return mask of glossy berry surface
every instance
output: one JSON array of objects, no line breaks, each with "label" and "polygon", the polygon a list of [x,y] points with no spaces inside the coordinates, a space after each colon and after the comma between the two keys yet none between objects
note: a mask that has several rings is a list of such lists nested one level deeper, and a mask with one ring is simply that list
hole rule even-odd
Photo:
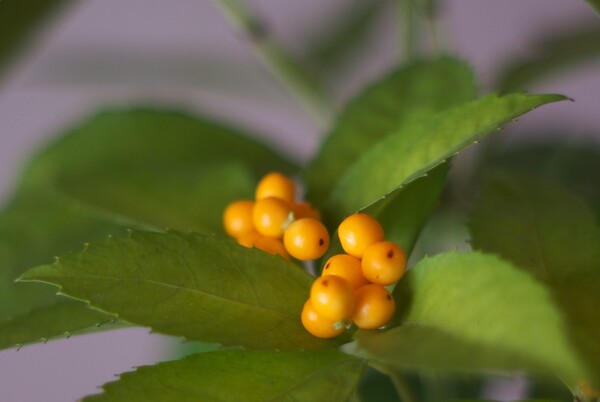
[{"label": "glossy berry surface", "polygon": [[284,237],[284,243],[287,250],[294,258],[305,261],[319,258],[324,255],[328,248],[330,240],[328,232],[324,225],[320,221],[309,218],[304,218],[295,221],[285,230]]},{"label": "glossy berry surface", "polygon": [[406,267],[406,257],[403,250],[396,244],[388,241],[384,241],[373,244],[365,250],[362,260],[362,274],[372,283],[386,286],[397,282],[404,274]]},{"label": "glossy berry surface", "polygon": [[254,227],[252,219],[252,213],[254,205],[254,201],[237,201],[229,204],[226,208],[223,215],[223,223],[226,233],[230,236],[236,239],[245,234],[254,231]]},{"label": "glossy berry surface", "polygon": [[326,319],[319,315],[314,309],[309,299],[305,304],[302,311],[301,318],[302,323],[305,329],[314,336],[321,338],[332,338],[344,332],[344,327],[343,322],[338,322]]},{"label": "glossy berry surface", "polygon": [[383,286],[374,284],[368,284],[358,289],[355,294],[355,307],[352,315],[352,319],[359,328],[366,329],[376,329],[386,324],[391,318],[395,310],[395,302],[392,296]]},{"label": "glossy berry surface", "polygon": [[261,179],[256,188],[255,197],[257,201],[265,198],[272,197],[278,198],[291,204],[294,202],[295,194],[295,185],[292,179],[278,172],[270,172]]},{"label": "glossy berry surface", "polygon": [[322,275],[331,275],[338,276],[346,280],[354,291],[355,290],[368,283],[362,272],[361,261],[355,257],[345,254],[337,254],[328,259],[323,268]]},{"label": "glossy berry surface", "polygon": [[384,240],[384,232],[382,227],[379,222],[367,214],[358,213],[349,216],[339,225],[338,234],[342,247],[346,253],[358,258],[362,258],[364,251],[373,244]]},{"label": "glossy berry surface", "polygon": [[336,322],[348,319],[352,315],[354,308],[354,292],[346,280],[337,276],[327,275],[316,279],[311,288],[310,297],[310,301],[316,313],[325,318]]},{"label": "glossy berry surface", "polygon": [[272,197],[268,197],[256,202],[252,214],[252,222],[257,232],[264,236],[278,238],[282,237],[285,229],[291,218],[291,208],[288,203],[280,199]]},{"label": "glossy berry surface", "polygon": [[283,244],[281,240],[275,238],[265,237],[259,237],[254,243],[254,247],[273,255],[277,255],[278,254],[285,258],[286,260],[290,260],[290,257]]}]

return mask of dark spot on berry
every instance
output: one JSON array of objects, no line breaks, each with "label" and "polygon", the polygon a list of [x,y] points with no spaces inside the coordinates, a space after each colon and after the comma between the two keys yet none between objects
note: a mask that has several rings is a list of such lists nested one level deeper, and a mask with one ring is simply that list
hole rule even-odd
[{"label": "dark spot on berry", "polygon": [[391,257],[392,259],[394,255],[394,251],[393,250],[389,250],[387,254],[387,258],[391,259]]},{"label": "dark spot on berry", "polygon": [[391,296],[388,294],[387,296],[386,294],[386,299],[389,300],[391,300]]},{"label": "dark spot on berry", "polygon": [[325,267],[325,269],[328,269],[330,265],[330,263],[327,263]]},{"label": "dark spot on berry", "polygon": [[329,286],[328,285],[328,281],[327,280],[323,280],[325,281],[322,281],[322,285],[325,287]]},{"label": "dark spot on berry", "polygon": [[323,239],[319,239],[319,246],[323,246],[325,243]]}]

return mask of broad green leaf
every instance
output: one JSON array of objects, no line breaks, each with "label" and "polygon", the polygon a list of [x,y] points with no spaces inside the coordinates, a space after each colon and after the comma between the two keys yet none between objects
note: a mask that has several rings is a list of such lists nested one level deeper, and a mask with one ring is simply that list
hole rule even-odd
[{"label": "broad green leaf", "polygon": [[562,378],[582,375],[584,369],[566,333],[568,324],[557,307],[549,290],[528,274],[493,256],[480,253],[456,253],[450,252],[421,260],[413,269],[409,270],[394,292],[401,324],[383,332],[357,331],[357,353],[396,367],[415,367],[432,369],[477,370],[551,370]]},{"label": "broad green leaf", "polygon": [[336,121],[333,129],[323,144],[318,154],[308,167],[306,173],[307,197],[318,205],[323,205],[331,189],[352,163],[379,141],[414,119],[432,114],[472,99],[475,95],[472,72],[464,63],[448,57],[443,57],[433,61],[416,62],[398,70],[361,93],[348,105]]},{"label": "broad green leaf", "polygon": [[327,204],[327,212],[338,221],[346,215],[366,207],[378,201],[384,202],[383,196],[392,197],[391,193],[424,174],[454,155],[467,146],[479,140],[519,116],[542,105],[567,99],[560,95],[533,95],[513,94],[502,96],[493,94],[439,113],[434,116],[421,119],[405,125],[398,131],[386,137],[361,156],[346,172],[333,188]]},{"label": "broad green leaf", "polygon": [[500,76],[498,86],[501,90],[508,91],[523,90],[551,75],[562,70],[593,60],[600,54],[600,30],[597,25],[580,28],[576,31],[556,34],[539,42],[531,53],[531,57],[522,60],[518,60],[507,66]]},{"label": "broad green leaf", "polygon": [[66,0],[47,0],[39,2],[27,2],[15,0],[5,0],[0,3],[0,25],[2,28],[2,32],[0,36],[0,73],[3,73],[6,66],[19,51],[26,46],[28,42],[39,27],[43,23],[59,10],[70,2]]},{"label": "broad green leaf", "polygon": [[100,312],[86,307],[83,303],[74,301],[62,301],[57,297],[57,302],[47,307],[40,307],[18,316],[0,325],[0,349],[19,347],[30,343],[45,342],[53,338],[84,334],[91,331],[108,330],[122,327],[124,325],[115,321],[112,317]]},{"label": "broad green leaf", "polygon": [[346,401],[357,386],[365,367],[365,362],[334,350],[311,352],[289,352],[224,350],[193,355],[181,360],[160,363],[154,366],[139,367],[135,372],[120,374],[120,380],[103,385],[103,394],[94,395],[84,398],[85,402],[152,401],[248,401],[270,401],[274,402],[285,401],[327,402]]},{"label": "broad green leaf", "polygon": [[233,201],[243,199],[253,199],[256,179],[245,167],[232,163],[213,163],[193,169],[186,167],[133,170],[102,172],[84,177],[64,181],[58,185],[65,193],[86,204],[95,207],[97,212],[108,213],[109,218],[115,219],[115,214],[122,216],[124,221],[131,219],[135,222],[147,224],[162,230],[167,228],[181,231],[210,232],[223,233],[222,217],[226,205]]},{"label": "broad green leaf", "polygon": [[35,159],[27,171],[23,182],[28,186],[60,180],[93,179],[95,174],[105,178],[113,173],[116,177],[126,169],[140,174],[147,169],[150,175],[161,169],[188,169],[192,172],[199,171],[210,163],[236,163],[246,167],[258,177],[271,170],[278,170],[288,173],[294,172],[294,167],[265,146],[239,134],[234,130],[204,119],[196,118],[182,113],[147,110],[126,110],[101,113],[68,133]]},{"label": "broad green leaf", "polygon": [[556,302],[561,309],[568,325],[565,331],[577,349],[581,358],[587,363],[593,378],[583,378],[598,387],[600,383],[600,323],[597,318],[597,311],[600,306],[600,229],[595,224],[596,218],[581,199],[560,187],[527,178],[522,175],[517,178],[501,173],[490,178],[483,187],[482,195],[473,212],[470,224],[474,247],[497,254],[515,263],[518,267],[528,271],[549,288]]},{"label": "broad green leaf", "polygon": [[315,338],[304,330],[300,321],[302,307],[308,296],[312,278],[295,265],[278,256],[273,256],[256,249],[244,248],[231,240],[212,235],[168,233],[134,232],[130,238],[109,240],[106,244],[89,246],[80,254],[62,258],[54,264],[35,268],[25,273],[20,280],[46,282],[60,286],[60,292],[75,298],[89,301],[92,306],[115,314],[127,322],[150,327],[157,332],[185,337],[190,340],[219,343],[223,345],[238,345],[258,349],[272,348],[283,349],[315,349],[342,342],[343,338],[330,341]]}]

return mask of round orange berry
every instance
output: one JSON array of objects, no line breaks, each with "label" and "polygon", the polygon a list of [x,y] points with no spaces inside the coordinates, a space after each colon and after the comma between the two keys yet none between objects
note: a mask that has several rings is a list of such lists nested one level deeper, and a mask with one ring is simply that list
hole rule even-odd
[{"label": "round orange berry", "polygon": [[339,254],[333,256],[327,260],[323,269],[322,275],[331,275],[338,276],[348,281],[352,289],[355,290],[368,283],[362,272],[361,261],[355,257],[345,254]]},{"label": "round orange berry", "polygon": [[325,318],[336,322],[348,319],[352,314],[354,307],[354,293],[348,282],[344,279],[337,276],[327,275],[316,279],[311,288],[310,297],[310,301],[316,313]]},{"label": "round orange berry", "polygon": [[273,255],[279,254],[280,255],[287,260],[290,260],[290,257],[283,244],[279,239],[267,237],[260,237],[254,241],[254,247]]},{"label": "round orange berry", "polygon": [[255,196],[257,201],[269,197],[274,197],[285,201],[291,204],[294,202],[295,192],[295,185],[292,179],[278,172],[271,172],[264,176],[259,182],[256,188]]},{"label": "round orange berry", "polygon": [[295,219],[310,218],[315,219],[321,221],[321,215],[319,211],[309,203],[304,201],[293,203],[292,208],[295,215]]},{"label": "round orange berry", "polygon": [[252,221],[257,232],[264,236],[279,238],[283,235],[285,229],[293,217],[290,205],[286,202],[280,199],[272,197],[268,197],[256,202],[252,214]]},{"label": "round orange berry", "polygon": [[355,294],[355,307],[352,315],[352,319],[359,328],[366,329],[376,329],[386,324],[391,318],[395,310],[395,302],[392,296],[383,286],[375,284],[368,284],[358,289]]},{"label": "round orange berry", "polygon": [[406,257],[402,249],[396,244],[392,242],[384,241],[373,244],[364,251],[362,259],[362,274],[372,283],[385,286],[390,285],[398,281],[404,274],[406,267]]},{"label": "round orange berry", "polygon": [[368,247],[377,242],[383,241],[384,237],[384,232],[382,227],[379,222],[369,215],[361,213],[357,213],[349,216],[339,225],[338,234],[343,249],[347,253],[358,258],[362,258],[363,253]]},{"label": "round orange berry", "polygon": [[254,201],[247,201],[238,201],[230,203],[226,208],[223,215],[223,223],[226,233],[230,236],[236,239],[249,232],[254,231],[254,227],[252,217],[252,213],[254,205]]},{"label": "round orange berry", "polygon": [[302,311],[301,318],[302,323],[305,329],[314,336],[321,338],[332,338],[344,332],[344,321],[335,321],[329,320],[319,315],[314,309],[309,299],[305,304]]},{"label": "round orange berry", "polygon": [[295,221],[289,225],[284,234],[284,244],[288,252],[296,259],[305,261],[319,258],[324,255],[328,248],[330,239],[328,232],[324,225],[320,221],[309,218],[304,218]]},{"label": "round orange berry", "polygon": [[238,244],[242,245],[242,246],[250,248],[254,246],[256,241],[262,236],[259,233],[254,230],[241,235],[237,240]]}]

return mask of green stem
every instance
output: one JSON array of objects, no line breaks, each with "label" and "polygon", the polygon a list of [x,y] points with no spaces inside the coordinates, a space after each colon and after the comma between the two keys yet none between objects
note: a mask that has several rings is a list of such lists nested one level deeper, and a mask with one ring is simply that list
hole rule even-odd
[{"label": "green stem", "polygon": [[404,32],[400,32],[404,35],[403,39],[405,46],[404,50],[405,54],[405,59],[408,61],[414,60],[417,56],[418,42],[418,33],[415,21],[415,11],[414,0],[399,0],[401,4],[400,10],[404,18]]},{"label": "green stem", "polygon": [[253,50],[258,58],[275,77],[321,126],[325,126],[333,114],[333,107],[315,80],[273,40],[263,22],[246,7],[242,0],[213,0],[214,4],[220,9],[230,23],[242,34],[247,38]]},{"label": "green stem", "polygon": [[405,380],[403,376],[396,370],[387,366],[382,365],[375,363],[371,361],[369,365],[376,370],[384,374],[389,376],[394,386],[399,397],[402,402],[415,402],[417,401],[410,389],[409,385]]}]

